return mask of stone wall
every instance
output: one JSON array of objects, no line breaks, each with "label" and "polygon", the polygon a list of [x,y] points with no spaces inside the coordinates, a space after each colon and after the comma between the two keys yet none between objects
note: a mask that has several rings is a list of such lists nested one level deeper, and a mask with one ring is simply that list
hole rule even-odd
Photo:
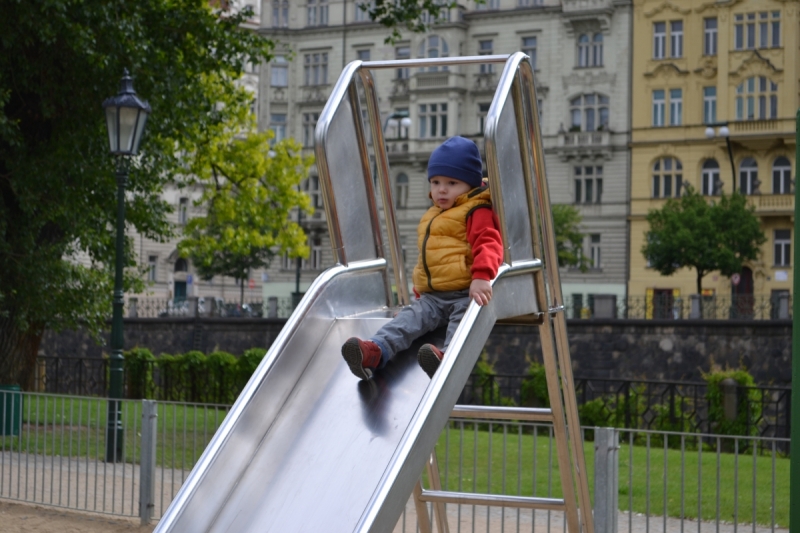
[{"label": "stone wall", "polygon": [[[791,379],[791,346],[792,324],[787,320],[763,321],[571,320],[568,324],[568,335],[575,377],[697,381],[709,370],[743,367],[749,369],[759,384],[787,385]],[[222,319],[162,318],[158,319],[125,319],[125,347],[145,346],[155,354],[166,353],[175,354],[197,349],[207,353],[219,349],[238,355],[252,347],[269,348],[283,326],[286,319]],[[536,327],[497,325],[486,344],[487,355],[500,374],[523,374],[531,360],[541,361],[539,336]],[[105,346],[97,345],[85,332],[66,331],[59,333],[47,332],[42,340],[42,355],[68,357],[101,357],[108,352],[108,333],[104,335]]]}]

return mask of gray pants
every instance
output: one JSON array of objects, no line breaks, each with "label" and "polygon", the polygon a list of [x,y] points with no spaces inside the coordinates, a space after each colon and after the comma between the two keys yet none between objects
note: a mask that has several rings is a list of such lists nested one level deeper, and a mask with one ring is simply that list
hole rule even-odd
[{"label": "gray pants", "polygon": [[447,330],[445,342],[441,349],[446,350],[470,302],[469,289],[459,291],[437,292],[430,292],[422,293],[421,297],[402,309],[391,321],[386,324],[370,339],[380,346],[382,351],[381,362],[381,367],[399,352],[409,348],[416,339],[447,324]]}]

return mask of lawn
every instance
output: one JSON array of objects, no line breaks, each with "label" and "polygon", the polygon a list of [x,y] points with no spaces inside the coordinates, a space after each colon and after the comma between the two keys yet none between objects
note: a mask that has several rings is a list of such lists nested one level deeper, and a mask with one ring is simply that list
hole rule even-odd
[{"label": "lawn", "polygon": [[[648,449],[646,437],[639,436],[632,447],[628,442],[622,442],[619,452],[619,509],[656,516],[664,515],[666,486],[666,514],[670,516],[714,520],[719,512],[720,520],[728,522],[751,523],[754,509],[757,523],[767,525],[773,523],[782,527],[788,527],[789,513],[789,459],[770,452],[757,454],[755,460],[751,449],[739,454],[716,452],[716,442],[706,443],[698,453],[695,437],[686,437],[682,453],[678,436],[676,449],[663,449],[663,439],[652,439]],[[562,494],[554,441],[548,431],[536,434],[518,425],[493,425],[490,432],[487,424],[452,422],[436,444],[442,484],[447,490],[560,498]],[[586,442],[584,447],[588,473],[589,493],[593,493],[594,442]],[[625,441],[629,438],[626,432],[621,438]],[[720,450],[727,443],[721,440]]]},{"label": "lawn", "polygon": [[[696,437],[687,436],[681,452],[679,436],[669,443],[678,447],[665,450],[662,439],[655,435],[647,447],[647,437],[639,434],[632,447],[627,433],[623,433],[619,457],[619,508],[655,516],[671,516],[712,520],[717,517],[726,522],[751,523],[754,509],[757,523],[767,525],[773,523],[788,528],[789,512],[789,459],[768,451],[755,456],[741,444],[740,454],[731,453],[732,440],[720,441],[720,454],[716,450],[716,441],[708,442],[698,452]],[[537,433],[523,425],[451,422],[441,436],[437,448],[442,483],[449,490],[498,494],[562,497],[554,441],[548,429],[541,428]],[[107,400],[33,394],[24,397],[20,435],[0,438],[0,451],[18,451],[54,456],[82,457],[93,460],[104,458],[107,409]],[[185,471],[191,470],[227,413],[227,407],[158,402],[157,466]],[[136,463],[140,460],[141,400],[125,400],[122,405],[126,461]],[[593,491],[594,445],[587,441],[584,446],[591,495]]]}]

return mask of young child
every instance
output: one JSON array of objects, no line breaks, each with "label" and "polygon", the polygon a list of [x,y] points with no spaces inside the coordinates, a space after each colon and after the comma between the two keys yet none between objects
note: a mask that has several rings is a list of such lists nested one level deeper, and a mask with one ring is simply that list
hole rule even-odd
[{"label": "young child", "polygon": [[418,362],[429,377],[433,376],[471,300],[482,306],[488,304],[492,296],[491,283],[503,259],[503,249],[498,220],[493,211],[489,188],[482,182],[482,165],[479,150],[473,141],[457,136],[448,139],[433,151],[429,160],[427,171],[433,205],[423,216],[417,230],[419,258],[413,272],[414,293],[418,297],[368,340],[352,337],[342,345],[342,354],[351,371],[362,380],[371,378],[374,370],[383,366],[397,353],[408,348],[416,338],[447,324],[446,339],[441,349],[431,344],[424,344],[418,351]]}]

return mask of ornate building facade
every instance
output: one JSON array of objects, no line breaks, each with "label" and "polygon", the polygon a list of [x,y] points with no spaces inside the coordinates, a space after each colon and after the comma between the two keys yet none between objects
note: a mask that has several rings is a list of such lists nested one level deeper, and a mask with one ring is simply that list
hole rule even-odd
[{"label": "ornate building facade", "polygon": [[[629,188],[631,3],[627,0],[489,0],[481,6],[470,1],[448,10],[426,34],[404,33],[401,41],[387,45],[388,30],[370,21],[354,0],[309,0],[303,4],[284,0],[263,0],[260,34],[279,43],[274,61],[261,69],[258,110],[260,127],[273,129],[279,138],[289,136],[298,140],[312,154],[314,126],[342,69],[350,61],[502,54],[522,51],[529,55],[535,70],[545,156],[552,203],[574,205],[583,216],[584,252],[591,266],[588,270],[563,269],[563,291],[571,301],[570,315],[591,313],[597,295],[612,300],[625,298],[628,275],[628,212]],[[459,67],[375,71],[381,99],[380,104],[390,165],[390,176],[406,266],[412,268],[417,259],[416,226],[423,212],[430,206],[425,169],[430,152],[447,137],[459,134],[476,140],[482,149],[483,124],[502,66],[485,64]],[[301,221],[309,236],[311,257],[299,264],[288,259],[270,268],[263,289],[264,297],[285,297],[298,290],[302,292],[319,273],[333,263],[316,172],[314,168],[303,186],[318,210]],[[400,115],[411,120],[398,121]]]},{"label": "ornate building facade", "polygon": [[779,314],[780,299],[787,303],[792,282],[791,257],[794,206],[795,114],[798,107],[798,79],[800,64],[798,2],[782,0],[734,0],[724,1],[666,0],[633,0],[632,112],[629,294],[647,296],[648,318],[671,315],[680,302],[697,293],[694,270],[683,269],[667,278],[650,268],[641,252],[648,226],[645,218],[648,210],[660,208],[668,198],[679,196],[688,184],[713,201],[714,197],[737,190],[747,195],[759,218],[767,241],[758,260],[746,264],[741,274],[730,279],[714,271],[703,279],[703,299],[740,298],[750,309],[741,309],[743,316],[750,314],[757,298],[766,298]]}]

